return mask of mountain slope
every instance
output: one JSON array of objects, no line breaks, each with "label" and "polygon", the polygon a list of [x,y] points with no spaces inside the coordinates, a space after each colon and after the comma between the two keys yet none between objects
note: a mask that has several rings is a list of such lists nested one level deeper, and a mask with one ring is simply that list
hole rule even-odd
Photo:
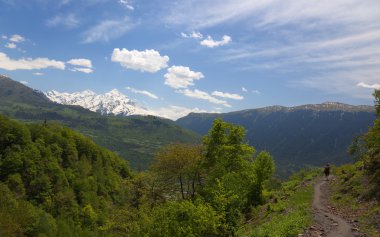
[{"label": "mountain slope", "polygon": [[92,141],[80,134],[60,125],[52,124],[26,124],[12,120],[0,114],[0,236],[97,236],[95,227],[100,226],[115,207],[120,207],[122,203],[126,202],[127,183],[132,177],[130,170],[126,162],[113,153],[97,145]]},{"label": "mountain slope", "polygon": [[375,118],[374,108],[370,106],[354,106],[329,102],[317,105],[307,105],[287,108],[289,107],[274,106],[258,109],[247,110],[221,114],[191,114],[176,121],[177,124],[200,134],[205,134],[211,126],[213,120],[219,117],[228,122],[244,126],[247,130],[247,138],[248,142],[259,150],[267,150],[273,155],[280,170],[289,173],[296,170],[305,165],[323,165],[328,162],[335,164],[340,164],[350,162],[351,160],[346,151],[352,140],[356,136],[364,133],[373,122]]},{"label": "mountain slope", "polygon": [[151,116],[131,116],[127,117],[111,116],[103,116],[98,113],[90,111],[79,106],[63,105],[52,102],[45,95],[22,84],[14,81],[4,76],[0,76],[0,113],[11,117],[26,121],[38,121],[42,122],[46,119],[48,123],[57,122],[62,123],[82,133],[91,138],[97,143],[115,152],[125,159],[128,160],[133,168],[139,168],[143,169],[147,168],[155,153],[160,147],[169,143],[178,142],[196,142],[200,139],[196,134],[180,127],[173,122],[169,120]]}]

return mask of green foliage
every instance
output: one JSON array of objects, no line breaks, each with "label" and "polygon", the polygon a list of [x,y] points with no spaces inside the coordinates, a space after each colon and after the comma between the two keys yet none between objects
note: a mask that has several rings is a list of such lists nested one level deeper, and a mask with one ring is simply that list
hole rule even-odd
[{"label": "green foliage", "polygon": [[266,183],[274,172],[274,163],[268,152],[261,152],[256,156],[254,148],[245,143],[243,128],[217,120],[209,135],[205,137],[203,146],[179,143],[166,146],[159,151],[150,170],[132,175],[126,162],[113,153],[97,145],[86,137],[67,128],[56,124],[22,124],[0,115],[0,192],[4,195],[0,196],[0,235],[11,236],[171,236],[234,236],[248,211],[265,201]]},{"label": "green foliage", "polygon": [[59,125],[33,124],[25,125],[0,115],[0,186],[2,190],[4,200],[0,201],[1,205],[1,221],[2,231],[14,234],[6,234],[5,236],[21,235],[34,236],[55,236],[62,228],[71,230],[70,233],[95,233],[97,226],[101,224],[114,206],[120,205],[126,201],[126,182],[132,176],[126,162],[107,150],[98,146],[90,140],[79,134]]},{"label": "green foliage", "polygon": [[239,236],[266,237],[275,237],[280,236],[289,237],[296,236],[304,231],[303,230],[310,226],[312,220],[311,211],[311,205],[313,197],[313,179],[321,173],[321,169],[315,169],[311,170],[303,170],[292,176],[289,181],[282,183],[281,188],[274,190],[267,194],[270,199],[270,201],[266,204],[253,209],[253,219],[250,221],[256,224],[252,225],[252,223],[245,225],[245,227],[239,231]]},{"label": "green foliage", "polygon": [[331,198],[331,203],[345,213],[347,213],[352,216],[358,221],[359,227],[363,232],[369,236],[380,236],[380,203],[372,198],[374,194],[372,190],[376,190],[371,186],[378,185],[369,182],[369,178],[366,170],[364,170],[364,161],[360,161],[353,164],[346,165],[336,168],[335,171],[336,180],[333,182],[331,190],[332,193]]},{"label": "green foliage", "polygon": [[364,168],[366,171],[366,173],[370,178],[373,185],[373,195],[380,201],[380,90],[376,90],[373,94],[375,98],[375,105],[377,116],[373,126],[369,128],[367,133],[362,136],[362,137],[355,139],[349,150],[351,154],[361,159],[364,163]]},{"label": "green foliage", "polygon": [[189,201],[184,201],[180,202],[172,202],[165,204],[153,209],[153,216],[150,229],[149,227],[149,236],[166,237],[180,237],[184,236],[188,237],[203,236],[220,236],[218,233],[218,229],[221,224],[220,221],[220,217],[216,211],[209,205],[201,203],[193,203]]}]

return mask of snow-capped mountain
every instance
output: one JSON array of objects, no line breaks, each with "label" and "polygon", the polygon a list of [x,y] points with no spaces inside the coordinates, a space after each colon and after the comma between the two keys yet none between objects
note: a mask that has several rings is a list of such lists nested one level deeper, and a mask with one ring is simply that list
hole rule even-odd
[{"label": "snow-capped mountain", "polygon": [[125,116],[132,115],[156,115],[151,111],[138,105],[127,96],[123,94],[116,89],[114,89],[104,94],[97,94],[91,90],[87,90],[80,92],[68,93],[64,92],[62,93],[54,90],[45,92],[45,95],[51,100],[55,102],[60,104],[71,105],[77,105],[95,112],[98,112],[104,115],[112,114]]}]

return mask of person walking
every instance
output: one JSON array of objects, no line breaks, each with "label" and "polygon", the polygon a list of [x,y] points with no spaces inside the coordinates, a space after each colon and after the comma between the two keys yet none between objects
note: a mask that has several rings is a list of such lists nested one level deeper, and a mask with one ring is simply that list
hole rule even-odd
[{"label": "person walking", "polygon": [[327,164],[324,169],[324,173],[327,181],[329,180],[328,177],[329,179],[330,170],[330,166],[331,165]]}]

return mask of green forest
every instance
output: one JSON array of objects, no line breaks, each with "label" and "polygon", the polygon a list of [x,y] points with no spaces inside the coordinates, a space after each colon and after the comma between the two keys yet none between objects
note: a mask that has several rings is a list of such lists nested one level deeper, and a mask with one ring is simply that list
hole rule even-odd
[{"label": "green forest", "polygon": [[[270,154],[265,151],[258,152],[246,142],[244,127],[226,123],[219,119],[214,120],[212,127],[204,137],[201,144],[173,143],[163,147],[155,154],[154,160],[149,169],[143,172],[132,171],[126,161],[110,151],[97,145],[93,141],[81,134],[59,124],[47,122],[27,124],[0,115],[0,201],[0,236],[156,236],[295,236],[312,224],[310,211],[312,192],[312,182],[320,173],[320,169],[299,172],[288,181],[282,183],[274,178],[275,164]],[[374,126],[365,134],[354,141],[349,150],[363,168],[363,176],[368,183],[367,199],[380,199],[380,91],[374,91],[377,116]],[[350,190],[361,184],[352,182]]]}]

